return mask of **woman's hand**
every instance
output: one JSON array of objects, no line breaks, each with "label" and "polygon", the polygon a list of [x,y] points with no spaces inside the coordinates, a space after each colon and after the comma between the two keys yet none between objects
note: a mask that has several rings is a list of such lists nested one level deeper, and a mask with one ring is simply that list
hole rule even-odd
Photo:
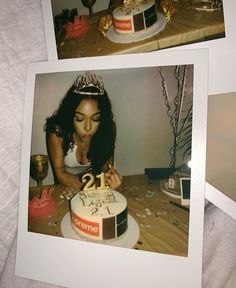
[{"label": "woman's hand", "polygon": [[113,20],[112,15],[108,15],[101,17],[99,20],[98,28],[99,32],[101,32],[103,36],[105,36],[106,38],[107,32],[108,30],[113,23]]},{"label": "woman's hand", "polygon": [[109,185],[110,188],[114,190],[119,191],[120,188],[121,190],[121,186],[122,184],[123,178],[118,172],[114,166],[109,165],[109,169],[106,173],[105,171],[105,181],[107,185]]}]

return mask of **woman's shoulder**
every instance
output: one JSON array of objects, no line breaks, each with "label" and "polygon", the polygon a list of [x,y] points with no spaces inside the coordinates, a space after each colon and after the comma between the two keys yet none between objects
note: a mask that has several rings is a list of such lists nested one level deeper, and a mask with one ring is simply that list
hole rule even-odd
[{"label": "woman's shoulder", "polygon": [[48,134],[47,132],[47,143],[53,145],[59,145],[61,146],[63,142],[63,138],[58,136],[57,134],[53,132],[49,132]]},{"label": "woman's shoulder", "polygon": [[63,131],[60,126],[56,125],[53,129],[47,130],[47,134],[53,136],[57,137],[58,138],[63,138]]},{"label": "woman's shoulder", "polygon": [[54,117],[50,118],[48,118],[46,122],[45,129],[48,135],[49,134],[54,134],[58,137],[63,137],[63,130],[61,126],[55,121]]}]

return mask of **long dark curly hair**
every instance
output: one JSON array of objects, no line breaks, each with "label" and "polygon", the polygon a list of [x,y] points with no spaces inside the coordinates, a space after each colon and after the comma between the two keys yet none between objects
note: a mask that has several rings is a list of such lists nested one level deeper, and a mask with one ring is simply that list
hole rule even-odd
[{"label": "long dark curly hair", "polygon": [[[87,99],[93,99],[97,101],[99,110],[101,111],[100,122],[99,126],[91,141],[88,156],[91,161],[92,168],[96,174],[99,174],[102,170],[103,165],[114,155],[116,132],[115,124],[113,120],[113,116],[111,103],[105,90],[103,95],[82,95],[75,91],[74,83],[64,97],[61,102],[58,109],[54,112],[52,116],[46,119],[45,129],[46,133],[54,133],[63,139],[62,145],[65,156],[69,149],[73,149],[74,145],[73,140],[74,125],[73,122],[76,109],[82,100]],[[93,87],[88,87],[82,90],[88,92],[96,92],[97,88]]]}]

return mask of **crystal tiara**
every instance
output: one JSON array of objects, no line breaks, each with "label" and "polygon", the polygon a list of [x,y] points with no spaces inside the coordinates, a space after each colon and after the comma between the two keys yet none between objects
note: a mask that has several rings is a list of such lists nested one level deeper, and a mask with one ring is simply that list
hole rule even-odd
[{"label": "crystal tiara", "polygon": [[[103,95],[105,91],[103,81],[101,77],[96,75],[96,74],[91,72],[87,72],[83,75],[79,75],[76,79],[74,83],[75,88],[74,92],[75,92],[82,95]],[[98,90],[97,92],[83,91],[81,91],[85,88],[90,88],[88,87],[92,87],[97,89]]]}]

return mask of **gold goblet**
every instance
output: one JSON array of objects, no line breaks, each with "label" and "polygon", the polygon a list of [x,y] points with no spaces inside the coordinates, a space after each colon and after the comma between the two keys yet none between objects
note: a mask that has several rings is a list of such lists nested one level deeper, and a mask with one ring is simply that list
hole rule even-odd
[{"label": "gold goblet", "polygon": [[91,18],[93,14],[93,8],[92,8],[96,1],[97,0],[81,0],[82,3],[87,9],[88,7],[90,16]]},{"label": "gold goblet", "polygon": [[31,177],[37,181],[37,186],[40,187],[42,186],[42,182],[44,178],[45,179],[48,173],[48,155],[38,154],[36,155],[32,155],[30,160],[30,173]]},{"label": "gold goblet", "polygon": [[83,5],[84,6],[89,9],[90,19],[90,23],[94,23],[98,21],[99,18],[97,17],[92,16],[94,15],[93,10],[93,5],[95,4],[96,0],[81,0],[81,1]]}]

